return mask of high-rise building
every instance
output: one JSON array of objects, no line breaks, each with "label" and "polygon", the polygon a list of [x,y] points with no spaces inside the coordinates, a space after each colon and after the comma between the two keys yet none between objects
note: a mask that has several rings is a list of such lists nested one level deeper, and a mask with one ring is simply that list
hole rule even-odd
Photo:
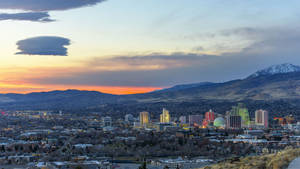
[{"label": "high-rise building", "polygon": [[213,122],[215,120],[215,116],[213,111],[211,110],[209,110],[209,111],[205,113],[205,119],[209,122]]},{"label": "high-rise building", "polygon": [[105,127],[111,127],[112,125],[112,118],[108,116],[104,117],[102,119],[102,126]]},{"label": "high-rise building", "polygon": [[60,110],[59,113],[60,116],[64,115],[63,114],[62,110]]},{"label": "high-rise building", "polygon": [[180,116],[179,121],[181,124],[186,124],[187,122],[186,116]]},{"label": "high-rise building", "polygon": [[149,124],[150,119],[149,118],[149,113],[145,111],[144,112],[140,112],[140,123],[141,127],[144,127]]},{"label": "high-rise building", "polygon": [[202,124],[203,116],[201,115],[189,115],[189,125],[191,126],[195,126],[199,127],[203,125]]},{"label": "high-rise building", "polygon": [[242,121],[241,125],[243,126],[241,127],[248,127],[250,124],[250,118],[248,110],[245,106],[244,104],[240,103],[239,102],[238,106],[233,106],[231,111],[230,112],[230,116],[241,116]]},{"label": "high-rise building", "polygon": [[263,127],[268,128],[269,123],[268,125],[269,120],[268,117],[268,112],[265,110],[260,109],[260,110],[255,111],[255,124],[261,126],[265,126]]},{"label": "high-rise building", "polygon": [[240,129],[242,126],[242,117],[238,115],[228,115],[226,120],[227,120],[226,128],[227,126],[227,128],[236,129]]},{"label": "high-rise building", "polygon": [[168,110],[164,108],[163,107],[163,111],[161,115],[160,116],[160,123],[170,123],[170,114]]},{"label": "high-rise building", "polygon": [[205,119],[203,121],[203,126],[208,127],[206,126],[210,126],[209,125],[214,123],[215,117],[214,112],[211,110],[209,110],[209,111],[205,113]]}]

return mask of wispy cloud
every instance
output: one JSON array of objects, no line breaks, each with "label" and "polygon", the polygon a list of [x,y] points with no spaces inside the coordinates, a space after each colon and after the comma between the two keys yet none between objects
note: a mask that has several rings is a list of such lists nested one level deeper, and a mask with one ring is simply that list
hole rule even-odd
[{"label": "wispy cloud", "polygon": [[192,53],[177,53],[167,54],[157,53],[153,53],[148,55],[130,56],[121,56],[106,58],[96,57],[85,62],[87,66],[92,67],[98,70],[114,71],[125,70],[144,70],[148,71],[151,70],[155,70],[172,69],[182,67],[188,67],[194,64],[198,64],[199,59],[200,60],[205,63],[205,60],[217,56],[212,56],[196,54]]},{"label": "wispy cloud", "polygon": [[21,51],[16,53],[16,54],[29,55],[50,55],[61,56],[65,56],[68,54],[66,46],[70,45],[70,40],[66,38],[51,36],[43,36],[39,37],[29,38],[27,39],[21,40],[17,42],[18,49]]}]

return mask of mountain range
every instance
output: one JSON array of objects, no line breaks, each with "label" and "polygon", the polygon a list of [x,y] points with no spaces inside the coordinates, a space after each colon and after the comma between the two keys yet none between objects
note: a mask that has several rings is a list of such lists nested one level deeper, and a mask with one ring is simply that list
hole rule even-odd
[{"label": "mountain range", "polygon": [[230,100],[234,101],[249,100],[268,100],[291,99],[300,99],[300,66],[296,66],[291,64],[282,64],[280,65],[275,65],[262,70],[258,71],[246,78],[242,79],[234,80],[222,83],[211,83],[207,82],[203,83],[176,86],[168,89],[163,90],[145,94],[138,97],[140,100],[151,101],[173,100],[176,101],[182,100],[183,101],[199,99],[214,100]]},{"label": "mountain range", "polygon": [[200,100],[211,101],[223,101],[238,102],[247,100],[256,101],[261,101],[296,100],[300,100],[300,66],[289,64],[283,64],[279,65],[275,65],[259,71],[243,79],[234,80],[222,83],[202,82],[202,83],[178,85],[170,88],[143,94],[123,95],[115,95],[92,91],[83,91],[75,90],[57,91],[43,92],[24,94],[0,94],[0,108],[4,110],[20,110],[37,109],[41,110],[78,109],[85,109],[99,107],[111,104],[116,105],[120,104],[124,105],[129,104],[147,104],[165,102],[169,103],[176,102],[196,102]]}]

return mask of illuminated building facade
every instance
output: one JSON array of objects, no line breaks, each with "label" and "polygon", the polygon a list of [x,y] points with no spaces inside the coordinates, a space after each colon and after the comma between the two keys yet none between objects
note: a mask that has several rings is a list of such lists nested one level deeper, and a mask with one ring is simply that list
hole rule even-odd
[{"label": "illuminated building facade", "polygon": [[203,116],[201,115],[190,115],[189,118],[189,125],[191,126],[198,127],[202,127]]},{"label": "illuminated building facade", "polygon": [[230,115],[233,116],[241,116],[241,121],[242,119],[241,123],[242,127],[246,127],[250,126],[250,119],[248,110],[245,106],[244,104],[240,103],[239,102],[238,106],[233,106],[231,112],[230,110]]},{"label": "illuminated building facade", "polygon": [[209,126],[209,125],[214,123],[215,117],[215,115],[213,111],[211,110],[209,110],[209,111],[205,113],[205,119],[203,121],[203,126],[205,127]]},{"label": "illuminated building facade", "polygon": [[181,124],[186,124],[187,123],[187,119],[186,116],[180,116],[179,121]]},{"label": "illuminated building facade", "polygon": [[240,129],[242,126],[242,117],[238,115],[230,115],[228,116],[227,117],[227,122],[226,127],[232,129]]},{"label": "illuminated building facade", "polygon": [[259,126],[265,126],[263,127],[268,128],[268,124],[269,126],[268,121],[269,121],[268,118],[268,112],[264,110],[259,110],[255,111],[255,124]]},{"label": "illuminated building facade", "polygon": [[278,122],[279,125],[283,126],[288,124],[292,124],[295,123],[295,118],[291,115],[283,117],[275,117],[274,120]]},{"label": "illuminated building facade", "polygon": [[161,115],[160,116],[160,123],[170,123],[170,114],[168,110],[164,108],[163,107],[163,111]]},{"label": "illuminated building facade", "polygon": [[215,119],[213,125],[215,126],[213,127],[221,128],[225,128],[225,121],[223,117],[219,117]]},{"label": "illuminated building facade", "polygon": [[145,111],[144,112],[140,112],[140,124],[141,126],[145,126],[149,124],[150,119],[149,118],[149,113]]}]

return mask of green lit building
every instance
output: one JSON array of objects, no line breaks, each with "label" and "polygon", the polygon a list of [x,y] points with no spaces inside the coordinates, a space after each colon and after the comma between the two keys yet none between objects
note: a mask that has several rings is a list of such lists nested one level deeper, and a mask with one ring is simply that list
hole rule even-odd
[{"label": "green lit building", "polygon": [[248,127],[250,124],[250,119],[248,110],[245,106],[244,104],[240,103],[236,106],[233,106],[231,112],[230,110],[230,115],[235,116],[241,116],[242,122],[242,127]]}]

